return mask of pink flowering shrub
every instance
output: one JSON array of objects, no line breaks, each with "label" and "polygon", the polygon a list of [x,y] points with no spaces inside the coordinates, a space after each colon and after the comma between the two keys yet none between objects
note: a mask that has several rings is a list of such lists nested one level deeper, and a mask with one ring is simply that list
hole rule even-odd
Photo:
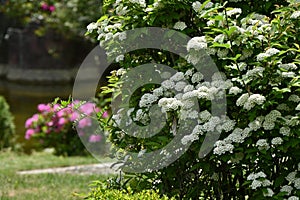
[{"label": "pink flowering shrub", "polygon": [[[83,104],[78,101],[74,101],[74,102],[65,106],[57,103],[53,104],[40,104],[37,106],[38,112],[30,118],[26,120],[25,125],[26,130],[25,137],[28,140],[32,138],[40,140],[42,147],[55,147],[55,153],[61,155],[80,155],[86,153],[85,148],[81,140],[85,140],[89,142],[89,144],[101,147],[102,142],[102,136],[94,133],[90,133],[89,129],[95,122],[89,117],[101,111],[94,103],[85,103]],[[107,113],[104,111],[103,117],[107,117]],[[75,129],[74,125],[77,125],[77,129]]]}]

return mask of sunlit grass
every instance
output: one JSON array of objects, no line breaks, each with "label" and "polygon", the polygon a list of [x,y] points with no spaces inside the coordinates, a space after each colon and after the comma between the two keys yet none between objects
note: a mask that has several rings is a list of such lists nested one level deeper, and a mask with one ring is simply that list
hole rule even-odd
[{"label": "sunlit grass", "polygon": [[[20,175],[16,174],[17,171],[43,168],[67,166],[100,163],[92,157],[60,157],[47,153],[34,153],[31,155],[19,154],[11,152],[0,152],[0,200],[12,199],[21,200],[58,200],[62,199],[66,200],[71,199],[81,199],[73,194],[78,193],[87,193],[89,190],[89,184],[96,180],[105,180],[108,175],[89,175],[67,174],[49,174],[27,175]],[[102,162],[106,162],[105,158]]]}]

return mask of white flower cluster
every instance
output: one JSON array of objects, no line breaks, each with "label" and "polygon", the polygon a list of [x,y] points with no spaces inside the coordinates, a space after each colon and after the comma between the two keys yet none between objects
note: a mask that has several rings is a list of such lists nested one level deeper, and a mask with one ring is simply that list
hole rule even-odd
[{"label": "white flower cluster", "polygon": [[200,125],[196,125],[193,130],[191,134],[190,135],[186,135],[181,139],[181,143],[184,145],[185,145],[191,142],[195,141],[199,139],[199,135],[203,135],[204,134],[201,129],[201,126]]},{"label": "white flower cluster", "polygon": [[270,57],[280,52],[278,49],[274,48],[269,48],[265,53],[261,53],[257,55],[257,61],[262,61],[266,58]]},{"label": "white flower cluster", "polygon": [[267,197],[272,197],[274,194],[273,190],[269,188],[267,188],[267,192],[264,192],[264,196]]},{"label": "white flower cluster", "polygon": [[279,145],[283,143],[283,139],[280,137],[276,137],[271,140],[271,144],[276,145],[274,146]]},{"label": "white flower cluster", "polygon": [[299,200],[299,197],[293,196],[292,196],[287,199],[288,200]]},{"label": "white flower cluster", "polygon": [[285,195],[290,195],[293,190],[293,187],[288,185],[285,185],[281,187],[280,192],[286,192],[287,194]]},{"label": "white flower cluster", "polygon": [[230,94],[236,95],[242,92],[242,88],[241,90],[239,87],[233,86],[235,87],[231,87],[229,91],[229,95]]},{"label": "white flower cluster", "polygon": [[290,128],[288,127],[281,127],[279,131],[279,133],[283,135],[284,136],[289,136],[290,134]]},{"label": "white flower cluster", "polygon": [[293,63],[288,63],[286,64],[279,64],[278,67],[283,69],[286,70],[293,70],[297,69],[297,66]]},{"label": "white flower cluster", "polygon": [[146,3],[145,0],[128,0],[132,3],[137,4],[141,7],[146,7]]},{"label": "white flower cluster", "polygon": [[234,8],[232,9],[227,11],[227,15],[230,17],[234,15],[236,15],[238,17],[242,12],[243,11],[239,8]]},{"label": "white flower cluster", "polygon": [[204,49],[208,48],[207,47],[207,42],[205,38],[205,36],[200,36],[202,37],[194,37],[190,40],[188,42],[187,46],[187,50],[188,52],[192,50],[196,50],[196,51]]},{"label": "white flower cluster", "polygon": [[[193,1],[192,7],[194,11],[199,13],[201,11],[202,3],[198,2],[200,1],[195,1],[194,3]],[[214,5],[213,4],[212,2],[208,2],[204,7],[206,9],[210,8]]]},{"label": "white flower cluster", "polygon": [[275,126],[275,122],[277,119],[277,118],[281,117],[281,113],[280,112],[276,110],[272,110],[269,114],[266,115],[265,120],[263,124],[263,128],[266,130],[272,130]]},{"label": "white flower cluster", "polygon": [[252,109],[255,105],[261,105],[265,102],[266,98],[263,96],[259,94],[253,94],[249,96],[248,92],[240,96],[236,102],[236,105],[239,106],[243,106],[244,109],[248,110]]},{"label": "white flower cluster", "polygon": [[162,98],[158,101],[158,106],[162,108],[162,112],[174,111],[179,109],[179,108],[183,106],[182,102],[181,101],[176,99],[177,98],[164,98],[166,97]]},{"label": "white flower cluster", "polygon": [[294,11],[290,17],[292,19],[298,19],[300,16],[300,11],[295,11],[295,13]]},{"label": "white flower cluster", "polygon": [[226,143],[225,141],[220,141],[220,140],[216,142],[214,146],[215,146],[215,147],[213,151],[214,154],[219,155],[225,154],[227,152],[233,153],[234,146],[231,144]]},{"label": "white flower cluster", "polygon": [[260,139],[256,142],[256,146],[257,146],[259,150],[267,150],[271,147],[270,146],[266,139]]},{"label": "white flower cluster", "polygon": [[187,29],[187,24],[186,26],[185,22],[183,22],[179,21],[178,23],[177,21],[173,27],[174,29],[181,30],[181,31],[185,29],[186,27]]},{"label": "white flower cluster", "polygon": [[143,95],[139,103],[139,105],[142,109],[142,107],[147,107],[149,108],[152,104],[158,100],[158,97],[156,95],[148,93],[147,93]]},{"label": "white flower cluster", "polygon": [[298,190],[300,190],[300,178],[296,177],[297,175],[297,171],[292,171],[294,172],[290,172],[285,178],[289,183],[294,185],[294,187]]},{"label": "white flower cluster", "polygon": [[288,101],[295,102],[296,103],[300,102],[300,97],[297,95],[293,94],[289,96]]},{"label": "white flower cluster", "polygon": [[252,180],[251,188],[254,190],[260,187],[266,187],[272,185],[272,183],[267,179],[266,178],[266,174],[263,172],[260,172],[256,173],[250,173],[252,174],[248,175],[247,180]]}]

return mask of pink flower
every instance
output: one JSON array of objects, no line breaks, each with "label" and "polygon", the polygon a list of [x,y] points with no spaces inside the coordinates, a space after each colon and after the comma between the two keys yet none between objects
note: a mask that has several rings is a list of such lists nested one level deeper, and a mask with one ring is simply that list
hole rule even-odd
[{"label": "pink flower", "polygon": [[100,111],[100,109],[96,107],[97,106],[93,103],[87,102],[89,103],[86,103],[80,106],[80,108],[79,108],[81,112],[82,112],[86,115],[90,115],[92,114]]},{"label": "pink flower", "polygon": [[75,120],[79,119],[80,115],[78,114],[80,113],[74,112],[71,114],[70,121],[74,122]]},{"label": "pink flower", "polygon": [[34,114],[31,118],[27,119],[25,123],[25,128],[28,128],[32,126],[33,124],[33,122],[37,122],[39,117],[38,114]]},{"label": "pink flower", "polygon": [[42,10],[48,10],[49,7],[47,3],[43,2],[41,5]]},{"label": "pink flower", "polygon": [[105,118],[109,117],[108,111],[105,111],[102,115],[103,118]]},{"label": "pink flower", "polygon": [[37,106],[39,112],[50,112],[51,110],[51,106],[48,104],[39,104],[38,107]]},{"label": "pink flower", "polygon": [[25,134],[25,139],[29,140],[31,137],[35,132],[35,130],[33,129],[28,129]]},{"label": "pink flower", "polygon": [[101,141],[102,138],[101,135],[96,135],[94,134],[89,137],[89,142],[91,143],[95,143]]},{"label": "pink flower", "polygon": [[58,125],[62,126],[68,122],[65,118],[60,118],[58,121]]},{"label": "pink flower", "polygon": [[82,119],[78,122],[78,128],[82,129],[88,126],[91,126],[92,122],[90,118],[87,117]]},{"label": "pink flower", "polygon": [[49,6],[49,11],[52,12],[55,10],[55,6],[54,5],[50,5],[52,6]]}]

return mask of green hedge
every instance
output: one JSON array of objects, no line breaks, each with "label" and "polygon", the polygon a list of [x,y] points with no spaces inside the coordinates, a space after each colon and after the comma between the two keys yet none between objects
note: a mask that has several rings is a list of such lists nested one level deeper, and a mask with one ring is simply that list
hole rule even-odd
[{"label": "green hedge", "polygon": [[15,131],[15,126],[13,121],[13,117],[9,109],[9,106],[4,97],[0,96],[0,150],[6,148],[11,147],[15,136],[14,137]]}]

